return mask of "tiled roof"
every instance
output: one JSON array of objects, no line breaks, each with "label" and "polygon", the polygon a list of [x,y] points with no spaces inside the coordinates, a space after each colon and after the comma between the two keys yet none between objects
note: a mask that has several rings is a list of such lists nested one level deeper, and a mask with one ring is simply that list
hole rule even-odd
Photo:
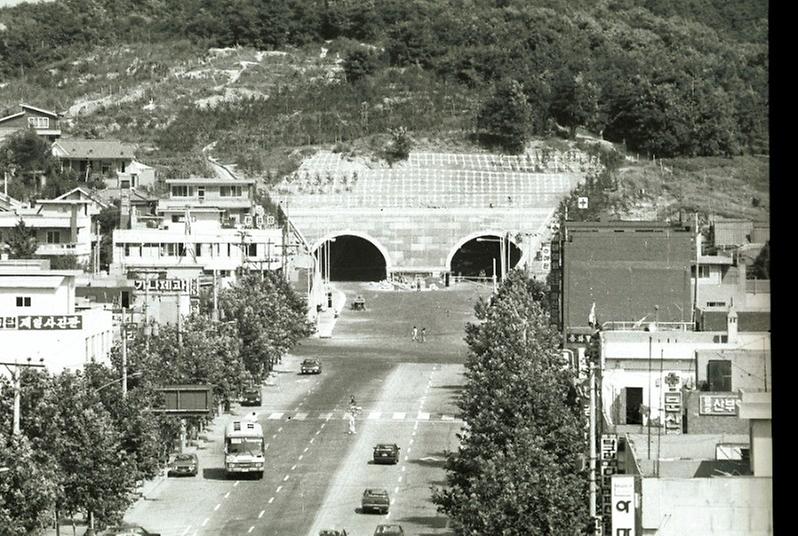
[{"label": "tiled roof", "polygon": [[53,144],[53,151],[55,155],[61,158],[90,159],[130,159],[134,158],[135,145],[126,144],[116,140],[93,140],[61,139]]}]

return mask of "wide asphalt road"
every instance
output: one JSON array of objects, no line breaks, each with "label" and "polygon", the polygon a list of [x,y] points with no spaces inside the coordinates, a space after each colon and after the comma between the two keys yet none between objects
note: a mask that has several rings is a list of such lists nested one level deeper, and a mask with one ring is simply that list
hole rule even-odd
[{"label": "wide asphalt road", "polygon": [[[463,340],[465,323],[473,320],[473,306],[478,296],[486,296],[490,289],[466,283],[459,288],[424,292],[370,290],[364,283],[336,283],[336,287],[346,293],[349,302],[358,293],[366,299],[367,311],[342,310],[331,339],[309,338],[279,367],[275,384],[264,387],[262,408],[241,408],[237,413],[256,412],[265,432],[267,469],[263,480],[226,480],[223,473],[222,432],[231,415],[218,419],[209,433],[205,448],[198,451],[203,472],[196,478],[167,479],[148,500],[138,501],[125,518],[165,535],[233,535],[316,536],[322,528],[346,528],[350,536],[370,536],[378,523],[399,522],[408,535],[448,534],[445,519],[430,501],[430,486],[444,484],[443,451],[456,448],[461,423],[456,419],[456,395],[463,382],[462,365],[466,350]],[[388,489],[392,503],[388,516],[359,513],[360,497],[366,486]],[[398,465],[371,465],[372,446],[378,442],[396,442],[402,449]],[[356,435],[347,434],[346,408],[352,394],[364,411],[358,418]],[[299,376],[299,362],[306,357],[321,358],[324,372],[317,376]],[[428,329],[425,343],[410,342],[412,326]]]}]

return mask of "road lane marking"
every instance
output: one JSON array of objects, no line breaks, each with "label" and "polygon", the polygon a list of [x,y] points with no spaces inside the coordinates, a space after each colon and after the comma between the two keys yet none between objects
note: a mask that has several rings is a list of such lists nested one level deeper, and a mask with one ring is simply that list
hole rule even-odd
[{"label": "road lane marking", "polygon": [[407,467],[403,465],[401,468],[401,472],[405,472],[406,468]]},{"label": "road lane marking", "polygon": [[227,498],[229,498],[231,492],[229,490],[224,496],[225,500]]},{"label": "road lane marking", "polygon": [[274,412],[276,413],[272,413],[266,418],[269,420],[278,420],[282,419],[283,413],[281,412]]},{"label": "road lane marking", "polygon": [[278,428],[278,432],[281,432],[283,429],[283,427],[279,427],[281,428]]},{"label": "road lane marking", "polygon": [[283,486],[281,485],[276,489],[276,493],[279,493]]},{"label": "road lane marking", "polygon": [[396,412],[394,413],[393,414],[393,419],[396,420],[404,420],[406,413],[402,412]]},{"label": "road lane marking", "polygon": [[291,469],[292,471],[296,469],[297,465],[295,465],[297,464],[293,465]]},{"label": "road lane marking", "polygon": [[412,434],[413,438],[416,434],[416,431],[415,428]]},{"label": "road lane marking", "polygon": [[[262,518],[265,513],[265,510],[263,510],[259,513],[258,517],[259,519]],[[273,501],[274,497],[272,497],[269,501],[270,504]]]},{"label": "road lane marking", "polygon": [[308,413],[298,413],[294,415],[293,419],[302,421],[306,419],[308,415]]},{"label": "road lane marking", "polygon": [[206,525],[209,520],[209,518],[205,518],[205,519],[202,524],[203,527],[206,526]]},{"label": "road lane marking", "polygon": [[264,449],[265,450],[269,448],[270,444],[271,443],[266,443]]},{"label": "road lane marking", "polygon": [[320,416],[321,419],[329,420],[331,418],[332,414],[333,413],[324,413],[320,414]]},{"label": "road lane marking", "polygon": [[248,531],[248,533],[254,532],[253,531],[255,527],[253,526],[251,526]]},{"label": "road lane marking", "polygon": [[430,418],[430,413],[423,412],[419,412],[416,418],[419,420],[429,420]]},{"label": "road lane marking", "polygon": [[276,434],[273,434],[272,438],[276,438]]},{"label": "road lane marking", "polygon": [[191,525],[190,525],[186,527],[186,528],[183,532],[181,536],[185,536],[190,530],[191,529]]},{"label": "road lane marking", "polygon": [[320,429],[323,429],[326,425],[326,423],[322,423],[320,427]]},{"label": "road lane marking", "polygon": [[271,497],[268,502],[268,504],[270,504],[274,501],[274,497]]},{"label": "road lane marking", "polygon": [[240,481],[235,481],[235,484],[234,482],[233,487],[237,487]]},{"label": "road lane marking", "polygon": [[405,455],[405,460],[406,462],[409,458],[409,456],[407,455]]},{"label": "road lane marking", "polygon": [[411,440],[409,440],[409,445],[412,445],[414,441],[415,440],[411,438]]},{"label": "road lane marking", "polygon": [[398,482],[401,483],[403,477],[400,475],[398,478]]},{"label": "road lane marking", "polygon": [[302,461],[300,460],[302,460],[304,455],[299,455],[298,460]]},{"label": "road lane marking", "polygon": [[289,479],[289,475],[286,475],[283,480],[283,481],[287,481]]},{"label": "road lane marking", "polygon": [[370,420],[375,420],[379,418],[383,412],[373,411],[371,412],[370,412],[367,418]]},{"label": "road lane marking", "polygon": [[220,503],[218,504],[214,507],[214,511],[216,511],[220,508],[221,504]]},{"label": "road lane marking", "polygon": [[306,447],[303,451],[303,453],[306,453],[309,449],[309,447]]},{"label": "road lane marking", "polygon": [[446,421],[454,421],[455,419],[454,417],[447,415],[442,415],[441,418],[441,420]]},{"label": "road lane marking", "polygon": [[394,493],[398,493],[399,492],[399,488],[397,485],[394,489]]},{"label": "road lane marking", "polygon": [[314,442],[315,438],[311,438],[309,441],[309,443],[313,444],[312,443]]},{"label": "road lane marking", "polygon": [[315,435],[319,435],[321,431],[322,430],[317,430],[315,434]]}]

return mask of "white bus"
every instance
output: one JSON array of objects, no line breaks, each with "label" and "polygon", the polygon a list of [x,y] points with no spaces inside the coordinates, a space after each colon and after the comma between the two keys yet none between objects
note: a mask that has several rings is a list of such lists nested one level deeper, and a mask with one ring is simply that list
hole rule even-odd
[{"label": "white bus", "polygon": [[262,478],[264,470],[264,439],[262,427],[259,423],[247,420],[234,420],[226,427],[224,448],[225,458],[225,473],[227,477],[236,473],[255,473],[258,478]]}]

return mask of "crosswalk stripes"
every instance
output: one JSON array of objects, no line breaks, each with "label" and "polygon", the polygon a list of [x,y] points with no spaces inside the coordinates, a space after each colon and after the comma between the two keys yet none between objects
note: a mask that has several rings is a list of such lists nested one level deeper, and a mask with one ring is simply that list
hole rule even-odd
[{"label": "crosswalk stripes", "polygon": [[278,412],[274,412],[276,413],[272,413],[266,418],[269,420],[281,420],[284,414],[285,413]]},{"label": "crosswalk stripes", "polygon": [[393,420],[404,420],[406,413],[402,412],[397,412],[393,413]]},{"label": "crosswalk stripes", "polygon": [[430,414],[425,412],[419,412],[417,415],[417,420],[429,420],[430,418]]},{"label": "crosswalk stripes", "polygon": [[369,413],[368,418],[370,420],[374,420],[379,419],[380,415],[381,417],[381,412],[375,411],[373,411]]},{"label": "crosswalk stripes", "polygon": [[310,414],[306,413],[298,413],[293,416],[293,420],[305,420],[308,416]]}]

